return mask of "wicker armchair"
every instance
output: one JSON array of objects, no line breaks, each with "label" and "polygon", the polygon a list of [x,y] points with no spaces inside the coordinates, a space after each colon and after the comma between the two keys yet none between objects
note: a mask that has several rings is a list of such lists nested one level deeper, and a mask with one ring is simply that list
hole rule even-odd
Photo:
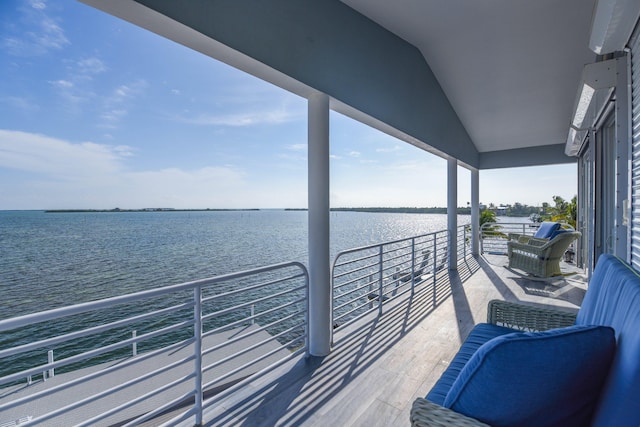
[{"label": "wicker armchair", "polygon": [[569,231],[558,234],[551,240],[519,235],[517,239],[507,241],[509,263],[508,267],[518,269],[539,277],[545,278],[562,275],[559,263],[567,249],[573,241],[580,237],[581,233],[576,231]]},{"label": "wicker armchair", "polygon": [[[487,316],[488,323],[504,326],[525,331],[541,331],[575,325],[576,314],[558,310],[536,307],[497,300],[489,301]],[[458,413],[431,402],[423,398],[418,398],[413,403],[411,410],[410,419],[412,427],[455,427],[488,426],[473,418]]]}]

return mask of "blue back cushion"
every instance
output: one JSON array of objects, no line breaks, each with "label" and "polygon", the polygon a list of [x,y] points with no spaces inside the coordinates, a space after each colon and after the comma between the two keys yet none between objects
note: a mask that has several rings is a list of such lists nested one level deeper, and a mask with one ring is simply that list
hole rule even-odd
[{"label": "blue back cushion", "polygon": [[534,237],[539,238],[550,238],[553,233],[560,228],[560,223],[557,222],[543,221],[537,231],[534,235]]},{"label": "blue back cushion", "polygon": [[444,406],[494,426],[585,426],[589,424],[615,352],[614,332],[611,328],[598,326],[572,326],[543,332],[532,332],[512,333],[492,339],[479,348],[460,373],[444,401]]},{"label": "blue back cushion", "polygon": [[480,323],[474,327],[464,342],[455,356],[426,397],[430,402],[443,406],[446,397],[459,374],[468,361],[479,348],[488,341],[498,336],[516,332],[516,330],[509,328],[487,323]]},{"label": "blue back cushion", "polygon": [[617,341],[617,352],[612,364],[611,372],[604,389],[604,393],[594,419],[594,426],[629,426],[638,427],[640,423],[640,278],[636,272],[624,262],[609,254],[603,254],[599,258],[577,318],[576,323],[582,325],[590,324],[605,325],[614,328]]},{"label": "blue back cushion", "polygon": [[554,238],[560,234],[565,233],[571,231],[571,230],[560,228],[558,228],[558,229],[551,233],[551,234],[549,237],[550,240]]}]

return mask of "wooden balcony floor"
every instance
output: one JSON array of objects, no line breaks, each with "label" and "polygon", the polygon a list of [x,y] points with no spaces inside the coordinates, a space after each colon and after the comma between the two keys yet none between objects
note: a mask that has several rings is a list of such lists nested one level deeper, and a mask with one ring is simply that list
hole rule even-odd
[{"label": "wooden balcony floor", "polygon": [[504,268],[506,256],[485,256],[477,258],[469,258],[454,272],[441,271],[436,279],[435,293],[432,284],[420,287],[412,297],[407,296],[387,304],[381,317],[372,316],[335,332],[333,352],[324,358],[314,357],[296,359],[257,379],[228,396],[216,398],[205,414],[205,425],[270,426],[274,425],[337,426],[391,426],[408,424],[410,406],[416,397],[426,395],[456,352],[460,344],[475,324],[486,320],[486,305],[492,298],[565,308],[576,312],[587,289],[583,274],[550,283],[525,279]]}]

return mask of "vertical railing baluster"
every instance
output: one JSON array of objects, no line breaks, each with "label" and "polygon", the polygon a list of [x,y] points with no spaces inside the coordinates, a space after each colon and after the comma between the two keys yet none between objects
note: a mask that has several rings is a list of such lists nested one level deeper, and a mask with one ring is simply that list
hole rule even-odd
[{"label": "vertical railing baluster", "polygon": [[202,287],[197,285],[194,289],[194,336],[195,340],[194,344],[195,394],[194,398],[196,425],[202,425],[203,415],[203,394],[202,353],[202,337],[203,333],[202,314]]},{"label": "vertical railing baluster", "polygon": [[414,294],[415,284],[416,279],[415,274],[416,269],[415,268],[415,238],[411,238],[411,249],[412,253],[411,254],[412,258],[411,283],[411,292],[412,296]]},{"label": "vertical railing baluster", "polygon": [[[133,357],[137,356],[137,341],[134,341],[132,344],[132,353]],[[134,340],[137,336],[137,330],[133,330],[132,333],[132,337]]]},{"label": "vertical railing baluster", "polygon": [[[48,353],[48,362],[49,364],[53,364],[54,361],[54,357],[53,350],[49,350]],[[52,368],[48,370],[48,377],[50,378],[54,377],[55,374],[55,370],[56,369]]]},{"label": "vertical railing baluster", "polygon": [[437,264],[438,260],[437,259],[438,252],[437,251],[437,245],[438,233],[433,234],[433,267],[432,271],[433,291],[433,307],[437,306],[436,305],[436,284]]},{"label": "vertical railing baluster", "polygon": [[383,247],[381,244],[379,247],[379,282],[378,303],[378,307],[379,315],[382,315],[383,290]]}]

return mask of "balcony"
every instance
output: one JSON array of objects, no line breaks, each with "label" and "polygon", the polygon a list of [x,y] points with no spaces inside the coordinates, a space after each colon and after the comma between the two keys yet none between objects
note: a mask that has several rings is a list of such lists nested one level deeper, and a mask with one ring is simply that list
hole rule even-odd
[{"label": "balcony", "polygon": [[[306,332],[306,270],[302,264],[290,263],[118,297],[0,322],[5,342],[0,350],[5,366],[22,362],[20,355],[56,346],[56,356],[64,342],[95,339],[85,353],[55,357],[51,349],[47,364],[23,367],[0,378],[4,385],[0,392],[0,425],[57,425],[61,421],[81,425],[194,425],[201,420],[205,425],[300,425],[399,425],[407,422],[410,406],[415,397],[426,395],[474,324],[485,320],[487,302],[493,298],[577,310],[584,295],[587,282],[581,274],[551,282],[529,280],[504,268],[506,256],[487,253],[476,258],[469,254],[468,226],[458,227],[458,269],[444,268],[447,260],[447,232],[441,232],[345,251],[337,256],[334,266],[334,325],[332,353],[325,357],[309,357]],[[19,345],[7,346],[7,331],[44,321],[44,331],[55,330],[49,338],[22,337]],[[51,323],[82,314],[91,326],[81,330],[61,332]],[[172,333],[174,343],[160,347],[148,345]],[[81,367],[72,364],[99,358]],[[140,334],[129,332],[135,324]],[[99,360],[111,354],[110,361]]]},{"label": "balcony", "polygon": [[493,298],[577,310],[586,290],[586,285],[577,274],[574,279],[551,283],[528,280],[515,275],[504,268],[506,256],[488,255],[480,258],[468,257],[459,264],[457,271],[443,270],[437,273],[435,289],[428,287],[389,304],[380,318],[374,313],[335,333],[333,351],[328,357],[295,360],[233,394],[213,403],[204,418],[211,425],[235,424],[240,425],[407,425],[411,403],[416,397],[426,395],[445,368],[474,324],[485,321],[487,302]]}]

